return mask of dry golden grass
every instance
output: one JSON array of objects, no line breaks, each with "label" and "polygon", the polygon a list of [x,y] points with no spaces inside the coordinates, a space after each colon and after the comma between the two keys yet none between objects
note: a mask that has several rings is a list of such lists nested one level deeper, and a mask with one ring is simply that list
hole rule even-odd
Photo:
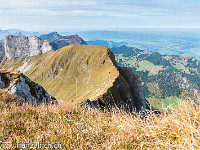
[{"label": "dry golden grass", "polygon": [[31,80],[40,85],[52,96],[56,98],[59,103],[62,100],[66,102],[66,104],[75,104],[83,101],[88,99],[93,100],[98,98],[107,92],[109,88],[113,86],[113,83],[119,75],[119,72],[116,67],[116,62],[114,58],[114,54],[107,48],[103,46],[87,45],[70,45],[56,51],[53,51],[32,57],[18,58],[10,60],[4,60],[0,63],[0,67],[12,70],[16,70],[20,68],[26,68],[23,74],[30,78]]},{"label": "dry golden grass", "polygon": [[95,111],[87,111],[83,109],[68,105],[50,106],[46,106],[42,105],[37,107],[25,105],[20,106],[11,100],[6,100],[6,98],[11,99],[13,98],[8,93],[6,97],[5,92],[1,91],[0,92],[4,94],[3,99],[1,93],[0,134],[0,142],[5,144],[5,142],[14,144],[19,143],[60,143],[63,149],[200,149],[200,106],[194,106],[187,103],[180,103],[176,108],[170,107],[164,110],[162,114],[156,115],[151,114],[146,116],[145,118],[140,116],[139,114],[129,114],[118,111],[113,111],[112,113]]}]

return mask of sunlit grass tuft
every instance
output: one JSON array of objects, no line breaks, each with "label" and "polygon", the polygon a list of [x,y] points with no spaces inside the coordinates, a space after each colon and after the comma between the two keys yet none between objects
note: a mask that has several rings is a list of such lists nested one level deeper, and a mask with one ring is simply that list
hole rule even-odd
[{"label": "sunlit grass tuft", "polygon": [[50,106],[45,106],[43,105],[36,107],[28,105],[19,105],[13,101],[6,101],[6,97],[10,100],[11,95],[4,93],[3,98],[2,95],[3,91],[1,91],[1,99],[0,106],[1,110],[0,119],[0,142],[5,143],[5,142],[14,144],[19,143],[61,143],[62,148],[71,149],[200,149],[200,107],[182,101],[176,106],[165,108],[160,115],[156,115],[152,114],[142,117],[138,114],[129,114],[118,111],[111,112],[113,113],[94,111],[88,111],[82,108],[61,104],[57,106],[54,105]]}]

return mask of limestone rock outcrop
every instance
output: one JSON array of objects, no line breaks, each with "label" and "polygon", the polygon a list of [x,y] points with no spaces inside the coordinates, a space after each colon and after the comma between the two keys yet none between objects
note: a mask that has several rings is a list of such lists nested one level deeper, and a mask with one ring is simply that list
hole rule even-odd
[{"label": "limestone rock outcrop", "polygon": [[0,88],[5,90],[9,93],[18,97],[22,100],[26,102],[34,104],[38,104],[45,103],[45,104],[49,103],[53,104],[57,103],[56,99],[48,94],[43,88],[43,87],[37,84],[32,81],[27,77],[18,71],[0,70]]},{"label": "limestone rock outcrop", "polygon": [[86,45],[70,45],[56,51],[51,51],[47,53],[41,55],[30,57],[14,59],[15,60],[4,60],[0,63],[0,67],[8,68],[17,69],[19,70],[33,81],[41,85],[53,96],[60,102],[76,104],[78,103],[87,104],[91,104],[92,107],[105,107],[109,108],[115,106],[123,109],[124,108],[130,111],[136,110],[141,111],[148,108],[146,102],[144,95],[144,91],[143,84],[140,77],[137,75],[133,74],[130,68],[124,68],[118,66],[113,53],[110,49],[102,46]]},{"label": "limestone rock outcrop", "polygon": [[53,49],[49,42],[44,41],[41,39],[35,36],[29,37],[20,36],[8,35],[10,36],[6,36],[6,37],[0,44],[0,58],[11,59],[21,57],[33,56],[40,55],[40,54],[48,52]]}]

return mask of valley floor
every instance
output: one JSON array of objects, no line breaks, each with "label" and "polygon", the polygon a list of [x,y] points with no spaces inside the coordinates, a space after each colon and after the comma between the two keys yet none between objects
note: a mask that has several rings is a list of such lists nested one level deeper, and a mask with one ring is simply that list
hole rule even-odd
[{"label": "valley floor", "polygon": [[30,146],[35,143],[40,144],[35,146],[43,146],[49,148],[76,149],[200,149],[200,106],[195,106],[181,101],[175,106],[170,106],[164,109],[160,115],[148,115],[144,118],[137,114],[129,114],[121,112],[117,110],[113,113],[94,111],[87,111],[81,108],[66,105],[50,106],[38,106],[38,107],[23,105],[20,102],[16,103],[17,99],[14,97],[0,90],[0,129],[0,145],[2,149],[5,144],[10,144],[11,148],[22,148]]}]

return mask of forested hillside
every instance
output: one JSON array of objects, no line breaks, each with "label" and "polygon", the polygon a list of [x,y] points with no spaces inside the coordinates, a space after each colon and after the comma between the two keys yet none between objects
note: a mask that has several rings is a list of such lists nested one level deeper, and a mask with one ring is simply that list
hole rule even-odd
[{"label": "forested hillside", "polygon": [[200,81],[200,62],[194,58],[184,55],[162,55],[156,52],[149,52],[138,49],[133,47],[121,46],[122,47],[112,48],[112,50],[116,56],[116,60],[118,61],[119,65],[124,66],[131,67],[134,73],[139,74],[144,82],[145,86],[145,93],[147,97],[164,98],[171,96],[181,97],[190,96],[191,98],[195,95],[199,93]]}]

